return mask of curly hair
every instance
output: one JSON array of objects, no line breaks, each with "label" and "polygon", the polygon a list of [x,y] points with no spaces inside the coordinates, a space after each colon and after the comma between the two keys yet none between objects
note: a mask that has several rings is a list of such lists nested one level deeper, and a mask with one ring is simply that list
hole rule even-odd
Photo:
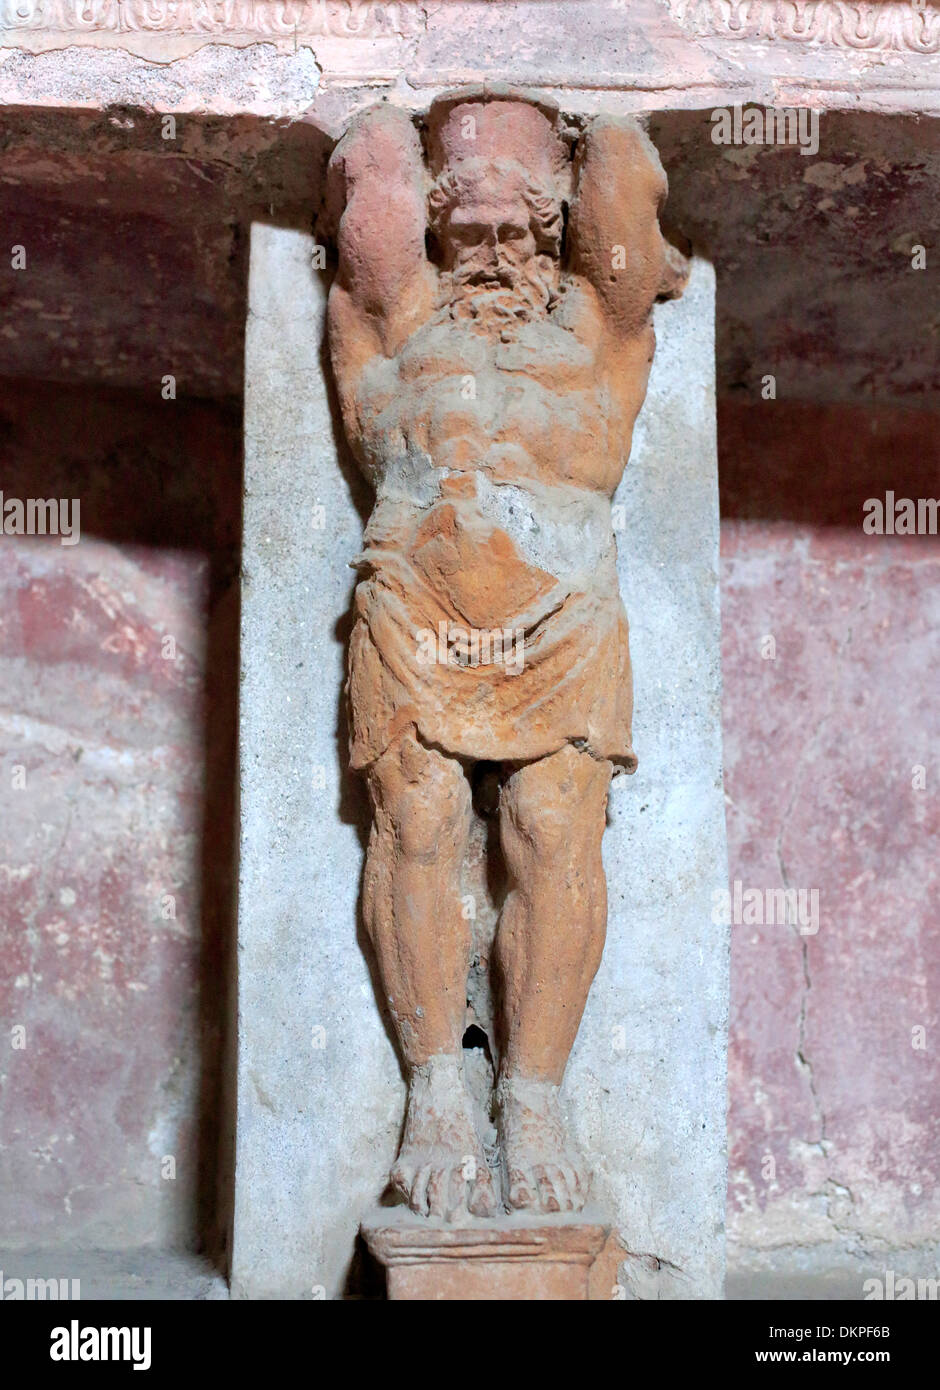
[{"label": "curly hair", "polygon": [[516,160],[509,158],[472,157],[445,169],[434,182],[428,197],[428,218],[430,231],[439,238],[446,228],[451,213],[460,201],[469,176],[496,169],[500,173],[516,175],[521,185],[520,193],[529,211],[531,225],[540,251],[558,257],[563,233],[563,203],[556,190],[549,185],[534,180],[527,169]]}]

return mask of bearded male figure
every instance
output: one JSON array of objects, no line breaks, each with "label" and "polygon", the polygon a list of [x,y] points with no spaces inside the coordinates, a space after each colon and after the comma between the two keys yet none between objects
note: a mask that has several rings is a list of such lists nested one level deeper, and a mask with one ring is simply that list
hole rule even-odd
[{"label": "bearded male figure", "polygon": [[[339,263],[329,300],[330,345],[345,431],[376,498],[360,557],[349,668],[351,764],[366,775],[374,813],[364,878],[363,913],[411,1085],[403,1137],[390,1180],[415,1212],[449,1218],[494,1215],[501,1206],[547,1213],[580,1210],[591,1174],[565,1131],[558,1092],[604,943],[607,907],[601,847],[610,777],[637,766],[631,742],[632,690],[627,623],[618,588],[610,502],[626,463],[653,353],[652,305],[679,285],[657,222],[667,183],[651,143],[631,124],[596,118],[581,134],[573,156],[552,106],[521,94],[474,90],[437,100],[428,114],[426,158],[415,125],[403,111],[383,105],[354,120],[331,157],[328,193],[337,214]],[[500,1174],[488,1167],[461,1068],[471,936],[460,885],[471,820],[471,769],[481,760],[498,768],[500,847],[507,884],[491,954],[498,1013],[494,1039]],[[477,661],[449,633],[514,633],[512,662],[494,641]],[[427,660],[426,634],[445,634],[437,659]]]}]

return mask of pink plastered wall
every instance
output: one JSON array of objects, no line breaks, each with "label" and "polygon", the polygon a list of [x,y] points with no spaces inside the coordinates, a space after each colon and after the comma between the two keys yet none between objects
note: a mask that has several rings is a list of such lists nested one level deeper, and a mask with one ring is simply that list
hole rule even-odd
[{"label": "pink plastered wall", "polygon": [[789,887],[818,893],[816,927],[807,895],[804,926],[744,921],[732,926],[729,1233],[742,1252],[833,1243],[848,1253],[926,1244],[940,1228],[937,1164],[940,1103],[940,536],[865,534],[866,500],[940,498],[940,418],[923,411],[851,406],[816,406],[777,401],[722,405],[719,414],[722,533],[723,715],[731,878],[746,890]]},{"label": "pink plastered wall", "polygon": [[64,546],[56,535],[0,537],[0,1248],[72,1244],[107,1247],[206,1245],[216,1217],[225,934],[231,882],[240,451],[238,412],[153,396],[5,380],[0,391],[4,499],[79,499],[80,541]]}]

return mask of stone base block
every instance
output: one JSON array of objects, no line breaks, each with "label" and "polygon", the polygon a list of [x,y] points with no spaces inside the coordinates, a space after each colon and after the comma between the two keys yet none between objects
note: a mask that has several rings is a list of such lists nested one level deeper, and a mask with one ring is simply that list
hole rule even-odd
[{"label": "stone base block", "polygon": [[421,1218],[404,1209],[378,1210],[360,1229],[371,1253],[386,1269],[389,1300],[449,1301],[462,1300],[485,1301],[520,1300],[587,1301],[590,1269],[609,1236],[608,1227],[579,1218],[510,1218],[478,1221],[470,1218],[458,1226]]}]

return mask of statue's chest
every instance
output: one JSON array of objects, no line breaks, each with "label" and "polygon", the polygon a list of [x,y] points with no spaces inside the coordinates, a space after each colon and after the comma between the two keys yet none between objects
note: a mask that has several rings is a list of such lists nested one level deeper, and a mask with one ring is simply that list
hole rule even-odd
[{"label": "statue's chest", "polygon": [[520,393],[534,386],[554,394],[581,390],[595,382],[596,355],[592,347],[577,338],[574,334],[544,321],[512,330],[483,332],[458,324],[435,325],[417,333],[400,354],[398,365],[401,384],[412,383],[422,393],[433,384],[437,389],[446,378],[459,383],[465,400],[486,394],[492,407],[513,402]]},{"label": "statue's chest", "polygon": [[[373,436],[377,450],[400,451],[402,440],[431,457],[438,467],[465,467],[470,460],[477,465],[485,458],[507,476],[532,464],[553,469],[559,454],[586,462],[592,454],[598,419],[608,417],[608,385],[593,347],[572,332],[543,321],[506,336],[479,333],[455,323],[429,325],[414,335],[394,361],[386,360],[376,395],[383,402],[373,417]],[[492,446],[509,446],[514,464],[501,454],[495,463]]]}]

